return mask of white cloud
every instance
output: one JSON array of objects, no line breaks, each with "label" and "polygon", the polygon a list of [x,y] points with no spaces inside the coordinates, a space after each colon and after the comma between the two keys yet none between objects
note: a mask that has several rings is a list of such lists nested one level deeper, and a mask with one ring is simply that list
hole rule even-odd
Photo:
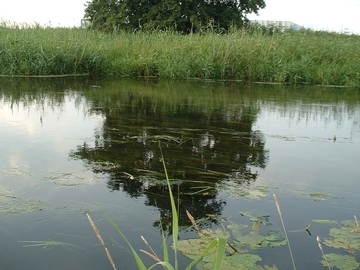
[{"label": "white cloud", "polygon": [[250,19],[267,20],[284,20],[293,22],[300,25],[318,30],[342,31],[346,29],[352,32],[360,34],[360,0],[345,0],[341,1],[327,0],[304,0],[300,1],[290,0],[266,0],[267,7],[259,12],[259,16],[253,15],[253,14],[249,16]]},{"label": "white cloud", "polygon": [[36,22],[42,24],[57,26],[79,26],[84,13],[84,5],[87,0],[60,0],[56,1],[44,0],[16,0],[14,1],[1,1],[0,6],[0,18],[6,21],[21,23],[33,24]]},{"label": "white cloud", "polygon": [[[360,33],[360,0],[345,0],[341,1],[327,0],[265,0],[267,7],[259,12],[260,16],[250,15],[249,19],[270,20],[288,20],[303,26],[321,30],[341,31],[347,29],[351,32]],[[87,0],[16,0],[14,1],[1,1],[0,6],[0,18],[14,22],[20,23],[24,22],[32,25],[35,21],[41,24],[50,24],[54,26],[79,26],[84,13],[84,5]]]}]

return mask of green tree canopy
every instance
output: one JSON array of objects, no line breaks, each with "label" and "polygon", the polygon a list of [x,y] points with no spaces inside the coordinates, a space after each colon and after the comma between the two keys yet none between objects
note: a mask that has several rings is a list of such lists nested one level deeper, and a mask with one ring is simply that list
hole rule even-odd
[{"label": "green tree canopy", "polygon": [[186,33],[196,31],[210,24],[218,28],[228,30],[231,25],[236,26],[241,26],[247,20],[246,15],[250,13],[257,13],[260,9],[265,7],[265,0],[185,0],[181,1],[177,0],[141,0],[137,1],[129,0],[93,0],[87,2],[85,12],[84,18],[89,20],[93,28],[111,31],[116,28],[125,30],[146,29],[170,29]]}]

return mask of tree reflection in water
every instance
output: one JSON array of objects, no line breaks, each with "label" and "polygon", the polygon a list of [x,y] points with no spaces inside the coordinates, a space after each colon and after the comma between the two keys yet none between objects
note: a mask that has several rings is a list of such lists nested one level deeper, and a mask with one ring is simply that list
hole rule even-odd
[{"label": "tree reflection in water", "polygon": [[[126,98],[121,100],[117,97],[106,97],[114,102],[105,104],[100,100],[92,102],[92,113],[104,115],[103,127],[95,132],[94,141],[86,142],[71,153],[71,158],[82,159],[95,173],[102,173],[107,175],[107,185],[112,190],[120,190],[127,193],[132,197],[146,196],[146,205],[155,206],[160,210],[161,222],[167,229],[171,229],[171,210],[162,162],[158,142],[161,141],[168,173],[173,185],[173,193],[179,197],[179,215],[180,227],[189,223],[184,210],[187,210],[195,217],[206,217],[207,214],[220,215],[226,202],[218,196],[218,188],[230,181],[243,186],[255,182],[257,175],[256,168],[265,168],[268,160],[268,152],[265,148],[265,141],[262,132],[252,130],[259,109],[254,105],[240,100],[235,107],[228,108],[220,106],[209,108],[205,102],[202,106],[190,106],[186,98],[170,104],[142,96],[135,97],[135,93],[126,93]],[[207,226],[217,219],[210,219],[202,225]],[[155,222],[154,226],[160,226],[160,222]]]}]

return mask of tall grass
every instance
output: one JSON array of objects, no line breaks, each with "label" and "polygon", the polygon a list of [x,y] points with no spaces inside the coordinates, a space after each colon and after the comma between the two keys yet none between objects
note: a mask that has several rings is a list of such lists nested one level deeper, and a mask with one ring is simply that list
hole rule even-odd
[{"label": "tall grass", "polygon": [[233,29],[229,34],[219,34],[210,31],[200,34],[182,35],[169,31],[140,32],[128,33],[119,31],[108,34],[83,29],[55,28],[9,25],[3,22],[0,26],[0,75],[44,75],[84,73],[113,76],[155,76],[161,78],[175,78],[228,79],[295,84],[300,83],[356,86],[360,84],[360,36],[352,35],[306,30],[300,31],[270,32],[255,30]]}]

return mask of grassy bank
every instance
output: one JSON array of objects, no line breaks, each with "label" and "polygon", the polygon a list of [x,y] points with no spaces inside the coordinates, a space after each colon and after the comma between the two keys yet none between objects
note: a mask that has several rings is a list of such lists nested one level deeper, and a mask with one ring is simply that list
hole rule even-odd
[{"label": "grassy bank", "polygon": [[32,27],[10,27],[3,23],[0,27],[0,75],[52,75],[89,73],[89,74],[113,76],[156,76],[160,78],[173,78],[230,79],[293,84],[301,83],[360,86],[360,36],[305,30],[271,34],[258,31],[234,31],[230,34],[222,35],[210,32],[202,35],[180,35],[169,32],[139,33],[116,33],[108,34],[80,29]]}]

